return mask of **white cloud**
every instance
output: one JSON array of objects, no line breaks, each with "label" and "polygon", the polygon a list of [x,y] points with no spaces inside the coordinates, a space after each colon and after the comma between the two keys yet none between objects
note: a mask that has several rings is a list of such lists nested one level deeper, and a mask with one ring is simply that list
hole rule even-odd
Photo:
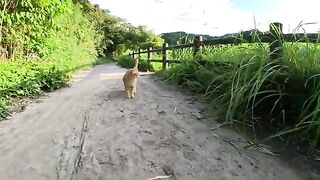
[{"label": "white cloud", "polygon": [[[135,25],[145,25],[152,29],[157,33],[176,31],[183,31],[195,33],[202,33],[214,35],[221,35],[228,33],[237,32],[241,30],[246,30],[254,28],[254,16],[257,23],[257,28],[264,31],[268,29],[268,23],[277,21],[284,24],[284,31],[286,32],[293,29],[302,20],[305,22],[319,22],[320,18],[317,14],[318,4],[317,0],[306,0],[302,1],[298,0],[296,2],[293,0],[278,0],[278,8],[268,10],[263,13],[257,13],[253,14],[249,12],[242,11],[235,8],[231,0],[133,0],[90,0],[92,3],[99,4],[101,8],[109,9],[113,14],[126,19],[131,23]],[[320,23],[316,25],[309,25],[305,27],[308,32],[314,32],[320,27]]]},{"label": "white cloud", "polygon": [[[319,8],[319,4],[318,0],[285,0],[279,0],[279,4],[282,8],[270,17],[270,19],[274,21],[276,20],[284,23],[284,30],[287,31],[292,31],[302,20],[304,24],[305,23],[317,22],[317,24],[313,25],[305,25],[303,26],[306,30],[310,32],[314,32],[319,29],[320,25],[320,15],[318,14]],[[289,28],[290,25],[290,30]]]}]

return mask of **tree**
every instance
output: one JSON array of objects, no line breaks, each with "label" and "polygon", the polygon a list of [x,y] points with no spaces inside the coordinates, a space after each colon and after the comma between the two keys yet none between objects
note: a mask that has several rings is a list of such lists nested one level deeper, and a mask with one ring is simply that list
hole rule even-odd
[{"label": "tree", "polygon": [[111,15],[110,11],[101,9],[98,5],[93,5],[88,2],[88,0],[73,0],[73,1],[81,4],[84,12],[86,12],[87,16],[90,21],[94,23],[94,27],[97,33],[96,44],[96,48],[100,56],[120,55],[127,50],[136,50],[140,48],[160,47],[164,41],[162,38],[146,28],[145,26],[140,26],[136,27],[126,21],[126,20],[116,16]]}]

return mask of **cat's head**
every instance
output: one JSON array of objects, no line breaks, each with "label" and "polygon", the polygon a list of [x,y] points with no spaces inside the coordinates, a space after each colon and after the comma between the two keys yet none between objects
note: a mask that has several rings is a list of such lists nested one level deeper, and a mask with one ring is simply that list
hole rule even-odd
[{"label": "cat's head", "polygon": [[139,74],[139,72],[137,68],[134,68],[130,70],[130,74],[135,75],[133,76],[138,76]]}]

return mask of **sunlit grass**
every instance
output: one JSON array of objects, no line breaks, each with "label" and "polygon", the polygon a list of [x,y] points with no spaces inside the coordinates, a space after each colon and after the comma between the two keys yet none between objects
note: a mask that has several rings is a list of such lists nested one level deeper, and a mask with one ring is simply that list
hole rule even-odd
[{"label": "sunlit grass", "polygon": [[283,58],[271,61],[269,58],[269,51],[268,44],[264,43],[254,43],[256,44],[226,45],[205,47],[202,52],[193,61],[192,50],[181,50],[171,53],[172,58],[183,60],[181,64],[175,66],[164,72],[159,73],[168,80],[174,83],[185,87],[196,92],[204,94],[213,104],[219,104],[225,121],[230,124],[240,123],[240,124],[252,127],[263,127],[268,129],[272,133],[265,140],[276,138],[289,140],[290,138],[294,142],[305,143],[309,148],[311,153],[319,144],[320,134],[320,58],[320,46],[316,44],[306,43],[285,43],[283,49]]}]

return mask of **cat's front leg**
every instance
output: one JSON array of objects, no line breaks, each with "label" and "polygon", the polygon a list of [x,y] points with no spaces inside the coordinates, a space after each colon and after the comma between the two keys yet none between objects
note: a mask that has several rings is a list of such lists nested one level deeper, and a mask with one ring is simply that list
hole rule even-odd
[{"label": "cat's front leg", "polygon": [[130,99],[130,91],[129,90],[125,90],[126,97]]}]

